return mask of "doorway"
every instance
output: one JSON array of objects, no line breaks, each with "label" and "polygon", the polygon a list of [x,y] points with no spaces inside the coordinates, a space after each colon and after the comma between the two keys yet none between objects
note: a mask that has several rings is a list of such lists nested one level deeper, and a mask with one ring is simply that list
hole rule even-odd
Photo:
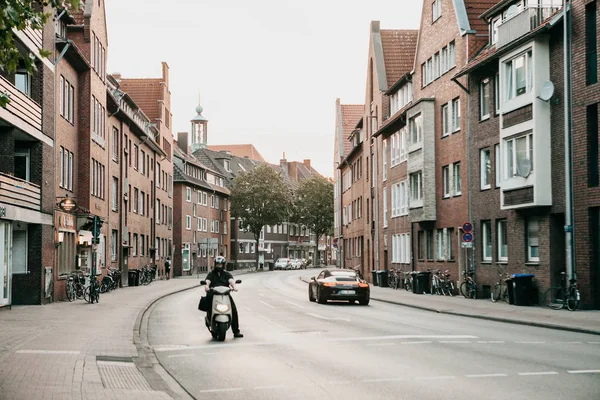
[{"label": "doorway", "polygon": [[10,304],[11,285],[10,240],[11,224],[6,222],[0,222],[0,306],[4,306]]}]

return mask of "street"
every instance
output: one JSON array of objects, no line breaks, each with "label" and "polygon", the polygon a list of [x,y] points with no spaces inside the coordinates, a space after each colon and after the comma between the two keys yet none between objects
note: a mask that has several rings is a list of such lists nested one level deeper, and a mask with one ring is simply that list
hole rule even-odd
[{"label": "street", "polygon": [[240,326],[245,338],[235,339],[230,331],[225,343],[213,342],[203,322],[204,314],[197,310],[198,299],[204,290],[197,288],[167,297],[157,303],[149,317],[148,340],[163,367],[196,399],[335,399],[390,399],[490,398],[529,399],[597,399],[600,393],[600,337],[590,335],[445,315],[374,301],[368,306],[337,304],[319,305],[308,301],[306,284],[299,279],[318,275],[318,269],[299,271],[278,271],[266,274],[248,274],[240,277],[243,281],[234,297],[240,313]]}]

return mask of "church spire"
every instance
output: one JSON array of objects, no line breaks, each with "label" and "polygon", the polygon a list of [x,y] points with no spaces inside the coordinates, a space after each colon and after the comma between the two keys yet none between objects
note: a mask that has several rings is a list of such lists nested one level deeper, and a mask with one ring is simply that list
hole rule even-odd
[{"label": "church spire", "polygon": [[207,128],[208,120],[202,115],[203,109],[200,103],[200,94],[198,94],[199,100],[198,106],[196,107],[196,111],[197,115],[191,119],[191,151],[193,152],[201,148],[207,148]]}]

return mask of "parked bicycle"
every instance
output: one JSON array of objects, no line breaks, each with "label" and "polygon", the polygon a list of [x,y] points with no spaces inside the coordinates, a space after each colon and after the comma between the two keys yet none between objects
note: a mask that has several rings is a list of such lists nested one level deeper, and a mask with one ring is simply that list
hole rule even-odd
[{"label": "parked bicycle", "polygon": [[441,280],[442,286],[442,291],[444,295],[453,296],[454,294],[455,288],[454,283],[451,278],[451,275],[448,270],[445,270]]},{"label": "parked bicycle", "polygon": [[412,291],[413,281],[413,276],[412,272],[404,272],[404,287],[406,291]]},{"label": "parked bicycle", "polygon": [[101,293],[109,292],[118,288],[120,283],[121,275],[121,271],[115,268],[109,268],[107,275],[103,277],[100,286]]},{"label": "parked bicycle", "polygon": [[99,303],[100,291],[100,286],[97,278],[95,277],[90,277],[90,285],[86,287],[86,288],[84,292],[84,298],[88,303],[93,304],[94,302]]},{"label": "parked bicycle", "polygon": [[437,270],[431,271],[429,268],[428,271],[431,272],[432,279],[431,294],[435,294],[440,295],[442,294],[442,286],[441,275],[440,277],[441,270]]},{"label": "parked bicycle", "polygon": [[460,286],[460,292],[465,298],[469,298],[476,299],[477,297],[477,285],[473,277],[475,273],[474,271],[463,271],[463,276],[464,280]]},{"label": "parked bicycle", "polygon": [[491,292],[491,301],[495,303],[499,300],[506,301],[504,302],[509,303],[508,285],[507,280],[510,279],[510,274],[505,273],[498,271],[498,282],[494,286]]},{"label": "parked bicycle", "polygon": [[156,273],[156,267],[149,264],[143,267],[140,273],[140,284],[144,285],[148,285],[149,284],[155,279]]},{"label": "parked bicycle", "polygon": [[567,277],[565,272],[561,272],[561,284],[557,287],[552,287],[547,290],[545,294],[545,300],[548,307],[556,310],[566,308],[571,311],[575,311],[578,307],[580,302],[580,294],[577,283],[575,278],[570,279],[567,287]]},{"label": "parked bicycle", "polygon": [[398,289],[400,282],[399,271],[395,269],[390,269],[389,273],[388,274],[388,286],[393,289]]}]

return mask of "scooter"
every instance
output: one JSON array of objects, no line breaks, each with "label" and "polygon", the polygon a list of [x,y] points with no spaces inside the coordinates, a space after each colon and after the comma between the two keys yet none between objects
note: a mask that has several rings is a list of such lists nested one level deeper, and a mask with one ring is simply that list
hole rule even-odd
[{"label": "scooter", "polygon": [[[232,316],[231,302],[229,296],[232,289],[230,287],[218,286],[211,289],[210,291],[213,295],[212,303],[211,307],[212,311],[210,321],[207,314],[205,318],[205,324],[214,339],[221,341],[225,340],[227,332],[231,326]],[[237,280],[235,284],[241,284],[242,280]],[[206,285],[206,281],[201,281],[200,285]]]}]

